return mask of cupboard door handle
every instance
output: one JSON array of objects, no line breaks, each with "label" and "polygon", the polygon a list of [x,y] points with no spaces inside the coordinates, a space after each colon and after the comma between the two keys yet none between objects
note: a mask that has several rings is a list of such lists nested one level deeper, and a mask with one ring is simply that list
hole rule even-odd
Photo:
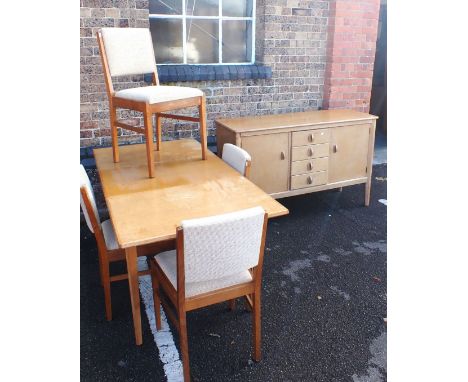
[{"label": "cupboard door handle", "polygon": [[313,142],[314,140],[314,135],[313,134],[309,134],[308,137],[309,142]]},{"label": "cupboard door handle", "polygon": [[312,163],[309,162],[307,165],[308,172],[309,171],[313,170],[312,169]]},{"label": "cupboard door handle", "polygon": [[310,147],[308,150],[308,156],[312,156],[313,155],[313,151]]},{"label": "cupboard door handle", "polygon": [[282,161],[283,160],[285,159],[285,153],[282,151],[280,155]]},{"label": "cupboard door handle", "polygon": [[333,149],[334,153],[337,153],[338,151],[338,145],[335,144]]},{"label": "cupboard door handle", "polygon": [[307,179],[307,183],[310,184],[312,184],[313,180],[311,176],[310,175]]}]

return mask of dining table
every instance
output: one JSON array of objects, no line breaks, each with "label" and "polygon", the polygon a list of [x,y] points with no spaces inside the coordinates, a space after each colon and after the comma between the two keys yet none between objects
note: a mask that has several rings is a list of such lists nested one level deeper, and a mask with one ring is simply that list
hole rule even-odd
[{"label": "dining table", "polygon": [[148,178],[146,148],[144,144],[125,145],[120,147],[120,162],[114,163],[111,148],[98,148],[93,150],[101,185],[118,245],[125,251],[135,338],[137,346],[142,344],[142,333],[137,258],[140,248],[150,245],[175,240],[177,227],[185,220],[222,214],[258,206],[262,207],[271,219],[288,214],[288,209],[257,186],[232,168],[216,155],[209,151],[205,160],[201,158],[200,143],[194,139],[180,139],[161,142],[160,150],[154,152],[154,178]]}]

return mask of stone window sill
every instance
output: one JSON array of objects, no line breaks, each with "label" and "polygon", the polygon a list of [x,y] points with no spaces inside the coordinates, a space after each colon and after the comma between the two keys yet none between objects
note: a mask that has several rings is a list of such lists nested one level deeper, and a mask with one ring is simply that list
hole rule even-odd
[{"label": "stone window sill", "polygon": [[[271,67],[257,64],[249,65],[158,65],[158,74],[160,82],[196,81],[219,80],[232,80],[255,79],[269,79],[272,75]],[[145,81],[151,84],[151,75],[145,75]]]}]

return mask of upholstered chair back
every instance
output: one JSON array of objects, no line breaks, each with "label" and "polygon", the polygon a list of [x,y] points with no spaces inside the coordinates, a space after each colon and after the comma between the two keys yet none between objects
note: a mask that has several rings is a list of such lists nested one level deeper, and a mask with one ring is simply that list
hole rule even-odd
[{"label": "upholstered chair back", "polygon": [[137,75],[138,74],[153,73],[157,71],[153,45],[151,35],[149,29],[145,28],[102,28],[101,31],[108,63],[109,69],[111,76]]},{"label": "upholstered chair back", "polygon": [[100,220],[96,203],[95,198],[94,192],[88,176],[83,166],[80,163],[80,189],[83,188],[85,189],[86,193],[92,207],[92,211],[88,211],[84,202],[83,196],[82,196],[80,191],[80,202],[85,218],[87,224],[90,231],[94,233],[90,218],[90,214],[94,214],[99,225],[100,224]]},{"label": "upholstered chair back", "polygon": [[265,212],[261,206],[236,212],[198,219],[183,221],[181,225],[184,233],[184,248],[185,282],[199,282],[217,279],[233,275],[257,266],[259,259]]},{"label": "upholstered chair back", "polygon": [[227,143],[223,145],[222,159],[228,164],[236,170],[243,175],[245,175],[245,170],[247,161],[251,161],[251,157],[246,151],[239,147],[232,144]]}]

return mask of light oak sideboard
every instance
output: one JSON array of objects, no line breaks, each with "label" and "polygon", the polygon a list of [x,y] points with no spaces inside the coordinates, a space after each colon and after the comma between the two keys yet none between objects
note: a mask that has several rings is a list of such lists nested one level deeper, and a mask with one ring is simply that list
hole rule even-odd
[{"label": "light oak sideboard", "polygon": [[249,179],[272,196],[278,198],[365,183],[365,205],[368,206],[370,201],[371,176],[375,134],[376,116],[351,110],[322,110],[295,113],[228,119],[219,119],[215,121],[217,138],[218,155],[221,156],[224,143],[232,143],[246,150],[253,157]]}]

